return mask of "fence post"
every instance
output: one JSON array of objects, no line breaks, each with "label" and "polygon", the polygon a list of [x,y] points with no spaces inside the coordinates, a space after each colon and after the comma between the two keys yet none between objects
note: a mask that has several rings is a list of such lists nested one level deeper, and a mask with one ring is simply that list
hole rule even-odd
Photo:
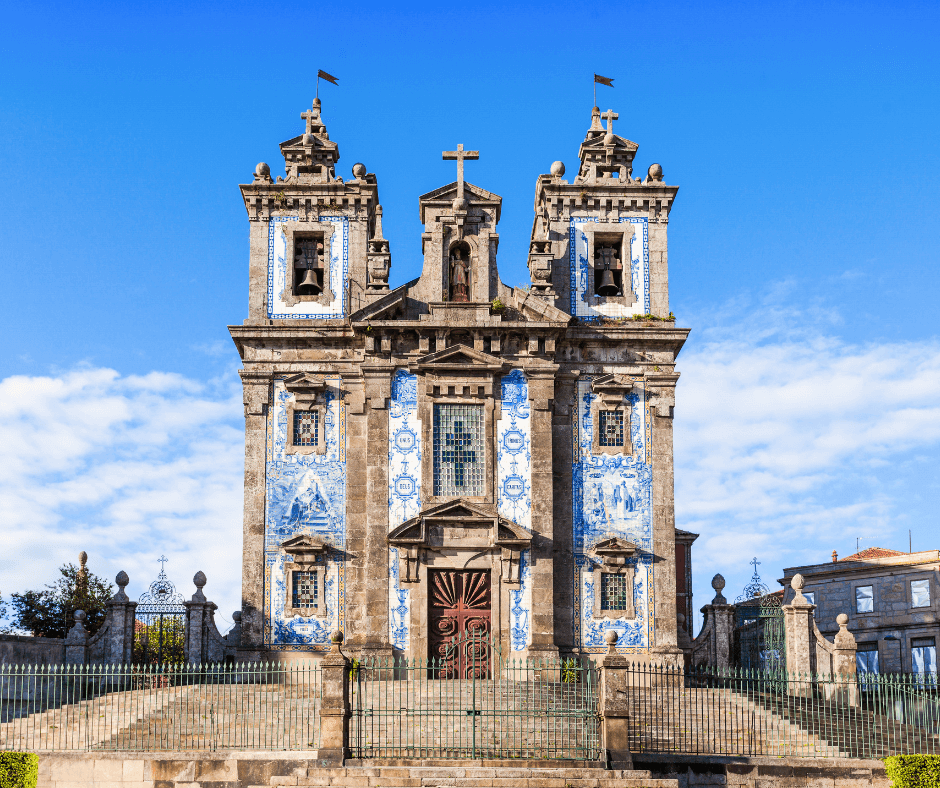
[{"label": "fence post", "polygon": [[601,717],[602,752],[607,768],[616,769],[632,769],[632,758],[629,748],[628,704],[630,695],[627,690],[629,664],[626,658],[616,652],[617,633],[611,630],[606,633],[605,640],[608,645],[607,654],[600,660],[601,668],[599,702],[599,713]]},{"label": "fence post", "polygon": [[331,637],[331,651],[321,660],[320,746],[318,752],[318,760],[322,766],[341,766],[349,755],[349,726],[350,714],[349,691],[349,662],[340,649],[344,637],[342,631],[335,631]]},{"label": "fence post", "polygon": [[88,634],[83,625],[86,615],[84,611],[77,609],[74,613],[74,619],[75,623],[69,631],[65,640],[65,663],[72,665],[84,665],[87,661],[87,648]]},{"label": "fence post", "polygon": [[859,706],[859,696],[856,678],[857,668],[856,654],[857,650],[857,644],[854,635],[847,629],[848,617],[845,613],[840,613],[836,619],[840,629],[834,638],[833,661],[833,679],[838,681],[842,685],[840,688],[843,702],[851,706]]},{"label": "fence post", "polygon": [[[804,578],[799,574],[795,574],[791,581],[791,586],[796,594],[789,605],[783,605],[785,633],[786,669],[789,674],[816,675],[816,642],[814,624],[814,615],[815,605],[809,602],[802,593]],[[788,681],[790,694],[805,697],[812,696],[812,681]]]},{"label": "fence post", "polygon": [[131,602],[124,591],[130,580],[126,572],[120,571],[115,579],[119,588],[109,603],[108,620],[108,639],[106,661],[113,664],[124,664],[131,663],[133,656],[133,651],[136,602]]},{"label": "fence post", "polygon": [[206,621],[205,620],[206,608],[209,603],[202,589],[206,585],[207,579],[203,571],[198,571],[193,579],[196,590],[192,597],[191,601],[184,601],[183,604],[186,609],[186,617],[184,651],[185,662],[192,664],[201,664],[206,662],[204,651]]}]

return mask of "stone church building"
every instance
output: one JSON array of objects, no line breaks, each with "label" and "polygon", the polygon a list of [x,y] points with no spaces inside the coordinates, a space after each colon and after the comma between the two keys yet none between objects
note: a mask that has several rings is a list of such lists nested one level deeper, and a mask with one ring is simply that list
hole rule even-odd
[{"label": "stone church building", "polygon": [[621,652],[678,660],[684,636],[676,620],[691,620],[690,563],[683,557],[677,595],[676,559],[695,535],[677,538],[674,521],[672,427],[677,355],[689,332],[675,326],[668,304],[667,227],[677,187],[666,185],[656,163],[642,180],[632,175],[637,144],[612,132],[616,113],[594,109],[574,177],[567,181],[561,161],[536,178],[532,236],[528,253],[531,288],[510,288],[500,280],[497,264],[501,197],[464,180],[464,162],[480,155],[459,145],[443,157],[456,160],[457,180],[418,197],[423,265],[420,277],[390,290],[391,240],[384,237],[377,177],[357,162],[346,179],[338,175],[339,145],[329,137],[318,100],[303,114],[304,132],[280,145],[287,173],[273,180],[267,163],[257,165],[252,183],[240,186],[250,226],[249,317],[230,331],[241,356],[246,424],[242,647],[268,658],[326,652],[331,632],[342,629],[353,653],[433,657],[466,632],[488,634],[509,657],[606,652],[605,633],[615,629]]}]

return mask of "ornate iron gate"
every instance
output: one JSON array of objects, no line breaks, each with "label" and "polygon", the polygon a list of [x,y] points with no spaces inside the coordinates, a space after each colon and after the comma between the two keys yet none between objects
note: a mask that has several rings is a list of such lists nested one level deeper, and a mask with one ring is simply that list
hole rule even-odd
[{"label": "ornate iron gate", "polygon": [[758,560],[753,558],[754,572],[742,595],[735,600],[736,614],[735,647],[738,666],[745,669],[775,674],[786,671],[785,630],[782,606],[782,592],[771,592],[761,579],[757,571]]},{"label": "ornate iron gate", "polygon": [[182,595],[176,592],[175,586],[167,578],[163,566],[167,560],[165,556],[160,557],[161,571],[146,593],[140,596],[136,612],[133,649],[133,663],[141,664],[182,663],[185,656],[185,608]]}]

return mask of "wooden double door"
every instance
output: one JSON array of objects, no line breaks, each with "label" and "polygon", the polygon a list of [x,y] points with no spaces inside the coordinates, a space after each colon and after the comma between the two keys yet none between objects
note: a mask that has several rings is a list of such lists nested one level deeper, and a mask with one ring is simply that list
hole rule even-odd
[{"label": "wooden double door", "polygon": [[491,574],[486,570],[470,570],[432,569],[428,571],[429,627],[429,656],[438,666],[437,672],[440,678],[483,678],[489,674],[491,654],[490,642],[492,601]]}]

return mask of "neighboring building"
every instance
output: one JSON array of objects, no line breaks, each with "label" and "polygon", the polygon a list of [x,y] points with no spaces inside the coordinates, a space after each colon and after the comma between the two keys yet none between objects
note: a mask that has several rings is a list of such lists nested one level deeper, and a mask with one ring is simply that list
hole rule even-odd
[{"label": "neighboring building", "polygon": [[934,550],[906,553],[880,548],[870,548],[839,560],[833,552],[833,562],[785,569],[784,578],[779,581],[785,588],[785,605],[794,597],[789,581],[799,572],[805,579],[804,595],[814,604],[817,626],[823,634],[831,635],[838,631],[836,616],[845,612],[849,618],[848,628],[856,638],[858,646],[857,669],[883,673],[894,672],[937,673],[937,649],[940,631],[940,551]]},{"label": "neighboring building", "polygon": [[458,180],[418,197],[421,235],[422,276],[390,291],[391,243],[384,237],[376,176],[357,162],[346,181],[336,175],[339,146],[329,138],[316,100],[301,134],[281,144],[287,176],[273,180],[268,165],[259,163],[252,183],[241,187],[250,227],[248,318],[230,330],[243,362],[246,432],[242,644],[257,653],[327,651],[331,631],[344,630],[352,651],[422,658],[437,655],[450,637],[471,631],[491,633],[511,656],[604,652],[606,631],[618,631],[620,651],[679,660],[677,611],[690,608],[690,564],[685,550],[685,601],[677,600],[676,545],[692,542],[674,528],[672,427],[677,355],[689,333],[675,324],[668,305],[667,222],[678,187],[664,185],[661,166],[653,164],[642,181],[631,174],[638,145],[612,132],[616,113],[594,110],[571,182],[561,161],[536,179],[534,228],[529,248],[530,288],[510,288],[501,282],[496,262],[501,198],[463,179],[464,160],[479,156],[458,146],[444,157],[457,160]]}]

